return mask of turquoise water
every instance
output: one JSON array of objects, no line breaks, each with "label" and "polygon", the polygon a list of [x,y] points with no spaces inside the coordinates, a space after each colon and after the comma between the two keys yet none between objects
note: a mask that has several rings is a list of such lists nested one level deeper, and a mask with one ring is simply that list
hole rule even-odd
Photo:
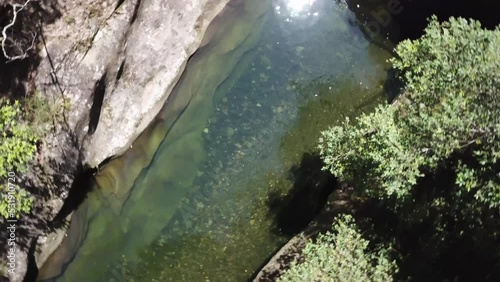
[{"label": "turquoise water", "polygon": [[269,205],[271,195],[286,195],[293,185],[289,176],[291,167],[299,163],[304,153],[313,152],[319,132],[340,119],[370,109],[376,102],[381,100],[388,67],[386,60],[390,56],[387,51],[367,40],[353,13],[342,4],[329,0],[298,0],[254,1],[248,0],[232,5],[212,24],[205,40],[206,44],[190,61],[182,77],[158,118],[125,155],[111,162],[96,178],[96,188],[74,215],[79,236],[66,239],[61,250],[52,257],[43,271],[45,278],[56,277],[55,281],[245,281],[290,237],[278,231]]}]

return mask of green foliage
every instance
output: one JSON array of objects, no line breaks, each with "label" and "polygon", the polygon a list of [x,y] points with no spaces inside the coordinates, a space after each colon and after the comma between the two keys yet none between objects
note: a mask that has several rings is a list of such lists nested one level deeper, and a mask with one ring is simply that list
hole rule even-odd
[{"label": "green foliage", "polygon": [[405,84],[405,92],[393,106],[380,106],[375,113],[359,116],[354,127],[347,121],[324,132],[320,142],[320,151],[328,169],[337,176],[366,188],[367,192],[382,197],[393,195],[400,199],[407,198],[420,177],[450,164],[455,167],[457,186],[462,188],[459,194],[473,193],[476,199],[490,207],[500,207],[500,181],[499,170],[500,148],[500,30],[483,30],[477,21],[451,18],[446,22],[440,23],[433,17],[421,38],[413,41],[407,40],[399,44],[395,50],[399,56],[391,61]]},{"label": "green foliage", "polygon": [[401,136],[400,131],[394,121],[395,108],[381,106],[373,113],[356,118],[356,126],[352,126],[349,118],[339,126],[333,127],[321,134],[319,149],[328,169],[336,176],[354,183],[359,187],[371,187],[365,191],[372,196],[382,196],[395,194],[401,198],[409,193],[408,187],[416,183],[417,177],[421,176],[419,169],[424,160],[413,148],[407,146],[407,141]]},{"label": "green foliage", "polygon": [[400,57],[393,60],[394,67],[400,71],[401,77],[406,84],[406,93],[398,110],[398,120],[403,136],[410,141],[411,146],[427,152],[425,156],[428,165],[433,168],[454,154],[464,154],[464,164],[460,164],[457,169],[457,184],[468,191],[474,191],[476,198],[492,207],[500,207],[500,183],[498,168],[500,155],[500,28],[493,31],[481,29],[480,22],[451,18],[449,22],[439,24],[434,17],[426,30],[426,35],[416,41],[405,41],[395,48]]},{"label": "green foliage", "polygon": [[22,114],[19,102],[11,103],[5,100],[0,100],[0,126],[2,131],[0,149],[0,177],[5,178],[7,175],[8,171],[24,171],[27,163],[31,160],[36,149],[35,142],[37,139],[29,127],[22,123]]},{"label": "green foliage", "polygon": [[31,129],[36,136],[43,136],[46,132],[54,129],[55,125],[61,122],[64,122],[64,117],[65,111],[69,110],[71,106],[70,103],[61,99],[54,99],[49,101],[46,97],[44,97],[37,91],[30,97],[23,101],[23,110],[28,114],[24,117],[30,125]]},{"label": "green foliage", "polygon": [[22,213],[30,213],[33,201],[33,197],[25,190],[16,185],[4,185],[0,185],[0,190],[3,196],[0,202],[0,215],[5,218],[19,218]]},{"label": "green foliage", "polygon": [[306,281],[327,281],[344,282],[351,281],[356,282],[365,281],[384,282],[393,281],[392,275],[397,271],[396,264],[388,259],[386,254],[387,250],[381,250],[374,252],[368,250],[369,241],[363,239],[353,219],[350,215],[342,215],[336,218],[333,227],[333,233],[329,232],[319,235],[316,242],[309,241],[303,251],[304,263],[299,263],[295,260],[289,269],[283,275],[279,277],[278,281],[295,281],[299,282]]},{"label": "green foliage", "polygon": [[[4,217],[9,217],[9,211],[8,209],[9,197],[5,196],[9,194],[9,185],[7,185],[7,178],[11,178],[9,172],[24,172],[28,163],[33,157],[36,150],[35,140],[37,139],[31,129],[22,122],[23,116],[19,102],[10,103],[8,100],[0,99],[0,125],[1,129],[0,144],[0,178],[2,182],[0,185],[0,190],[3,196],[0,202],[0,214]],[[29,212],[32,200],[29,194],[24,190],[16,186],[11,192],[11,199],[15,199],[16,208],[13,214],[17,217],[22,212]]]}]

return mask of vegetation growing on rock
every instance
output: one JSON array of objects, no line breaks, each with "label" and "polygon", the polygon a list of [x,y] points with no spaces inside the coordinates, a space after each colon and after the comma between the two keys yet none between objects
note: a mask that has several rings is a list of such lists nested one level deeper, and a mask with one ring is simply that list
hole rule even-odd
[{"label": "vegetation growing on rock", "polygon": [[[7,218],[12,215],[19,217],[21,212],[29,212],[32,201],[30,194],[11,181],[15,181],[12,177],[15,172],[21,172],[25,171],[27,164],[33,157],[36,150],[35,142],[36,138],[32,130],[23,121],[23,117],[20,105],[18,101],[12,103],[5,99],[0,99],[0,122],[1,132],[0,141],[0,178],[2,181],[0,184],[0,190],[3,196],[0,202],[0,216]],[[8,207],[10,203],[15,205],[14,211]],[[13,179],[7,184],[6,178]]]},{"label": "vegetation growing on rock", "polygon": [[336,218],[333,227],[332,225],[333,233],[320,234],[315,242],[311,241],[307,244],[303,251],[304,263],[293,262],[290,269],[277,279],[281,282],[286,281],[352,281],[360,282],[364,281],[383,282],[392,281],[392,275],[397,269],[395,263],[388,258],[386,254],[387,250],[381,249],[377,251],[371,251],[368,249],[369,241],[363,238],[351,215],[341,215]]}]

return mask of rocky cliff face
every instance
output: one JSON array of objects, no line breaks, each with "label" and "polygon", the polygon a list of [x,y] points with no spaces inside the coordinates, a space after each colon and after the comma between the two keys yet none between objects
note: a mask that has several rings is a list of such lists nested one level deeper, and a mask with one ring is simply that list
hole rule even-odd
[{"label": "rocky cliff face", "polygon": [[[83,162],[94,168],[105,159],[123,153],[156,115],[164,104],[183,70],[187,60],[200,45],[204,33],[209,23],[222,9],[229,0],[202,0],[180,1],[145,0],[127,0],[89,1],[61,1],[62,19],[45,28],[44,33],[47,47],[42,61],[40,65],[36,83],[38,89],[53,96],[63,95],[71,101],[72,108],[68,120],[69,126],[74,131],[81,149]],[[57,76],[58,85],[54,85],[54,75]]]},{"label": "rocky cliff face", "polygon": [[[123,153],[152,120],[163,106],[181,74],[189,57],[200,47],[202,39],[208,25],[230,0],[192,0],[186,1],[166,0],[98,0],[47,1],[36,2],[38,12],[52,11],[58,17],[42,26],[39,48],[40,59],[32,75],[33,88],[49,99],[61,101],[71,106],[65,110],[65,117],[56,128],[56,132],[45,138],[43,147],[32,170],[27,176],[27,182],[34,187],[43,187],[51,193],[35,206],[39,221],[49,223],[62,207],[71,185],[75,188],[75,175],[81,166],[96,167],[106,159]],[[64,232],[45,234],[39,230],[30,234],[38,239],[37,265],[41,265],[63,238]],[[10,277],[10,281],[22,281],[27,263],[25,253],[19,253],[16,275]]]}]

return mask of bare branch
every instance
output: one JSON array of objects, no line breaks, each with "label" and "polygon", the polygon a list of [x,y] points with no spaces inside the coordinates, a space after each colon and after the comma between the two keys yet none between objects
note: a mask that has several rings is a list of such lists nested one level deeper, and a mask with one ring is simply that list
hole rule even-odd
[{"label": "bare branch", "polygon": [[[1,45],[4,57],[10,61],[17,60],[25,59],[28,55],[28,51],[34,47],[37,34],[36,33],[32,34],[33,38],[30,46],[24,50],[19,46],[16,41],[8,38],[7,33],[8,29],[12,27],[15,23],[17,18],[18,13],[24,9],[32,0],[26,0],[25,4],[11,4],[13,11],[13,17],[11,22],[3,28],[2,33],[2,40]],[[7,52],[6,48],[7,44],[7,40],[13,42],[20,51],[21,55],[10,56]]]}]

